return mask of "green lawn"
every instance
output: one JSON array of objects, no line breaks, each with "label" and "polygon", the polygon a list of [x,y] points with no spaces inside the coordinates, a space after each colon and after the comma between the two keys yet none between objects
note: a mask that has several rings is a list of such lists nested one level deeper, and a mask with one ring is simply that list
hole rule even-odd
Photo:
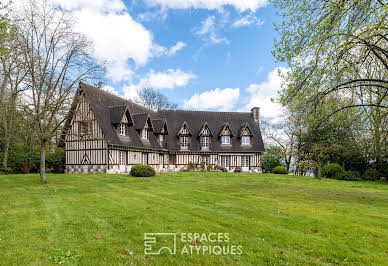
[{"label": "green lawn", "polygon": [[[87,175],[48,175],[49,185],[40,185],[38,175],[16,175],[0,176],[0,265],[28,265],[60,263],[89,265],[116,264],[172,264],[177,265],[200,264],[204,265],[217,264],[293,265],[298,264],[320,265],[325,264],[358,264],[379,265],[388,264],[388,185],[380,182],[352,182],[332,180],[317,180],[310,177],[287,176],[266,174],[186,173],[169,173],[150,178],[138,178],[122,175],[91,174]],[[144,235],[148,232],[167,232],[178,233],[177,254],[171,255],[165,251],[158,255],[144,255]],[[187,244],[202,245],[242,246],[243,255],[180,254],[182,249]],[[207,242],[181,243],[179,233],[229,233],[230,241],[216,244]]]}]

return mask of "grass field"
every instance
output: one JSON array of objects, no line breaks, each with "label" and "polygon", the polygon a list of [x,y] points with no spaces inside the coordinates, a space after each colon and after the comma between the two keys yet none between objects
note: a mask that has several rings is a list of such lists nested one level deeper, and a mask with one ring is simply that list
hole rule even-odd
[{"label": "grass field", "polygon": [[[299,264],[319,265],[328,264],[347,264],[388,265],[388,185],[380,182],[352,182],[333,180],[317,180],[310,177],[287,176],[266,174],[188,173],[169,173],[150,178],[136,178],[124,175],[93,174],[89,175],[48,175],[49,185],[40,185],[38,175],[16,175],[0,176],[0,265],[28,265],[62,263],[67,265],[168,264],[178,265],[199,264],[205,265],[218,264],[292,265]],[[148,232],[178,232],[177,255],[171,255],[165,251],[158,255],[144,255],[144,235]],[[195,246],[207,245],[242,246],[242,255],[180,254],[183,247],[191,244]],[[179,233],[229,233],[229,241],[215,244],[204,241],[189,243],[180,242]]]}]

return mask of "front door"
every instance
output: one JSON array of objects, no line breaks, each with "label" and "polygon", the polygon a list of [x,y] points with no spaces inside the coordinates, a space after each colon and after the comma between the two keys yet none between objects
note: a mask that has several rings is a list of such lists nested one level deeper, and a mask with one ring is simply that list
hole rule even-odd
[{"label": "front door", "polygon": [[124,151],[120,151],[119,156],[119,169],[121,173],[124,173],[126,168],[126,152]]},{"label": "front door", "polygon": [[230,156],[221,156],[221,166],[223,167],[229,171],[230,167]]},{"label": "front door", "polygon": [[250,160],[249,156],[241,156],[241,159],[242,171],[246,172],[249,171],[249,158]]}]

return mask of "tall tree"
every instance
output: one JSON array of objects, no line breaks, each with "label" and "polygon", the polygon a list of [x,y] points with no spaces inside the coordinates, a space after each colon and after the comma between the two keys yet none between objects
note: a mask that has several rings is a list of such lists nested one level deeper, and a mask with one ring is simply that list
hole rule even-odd
[{"label": "tall tree", "polygon": [[[275,6],[283,18],[283,22],[275,27],[282,37],[275,41],[275,49],[273,53],[278,60],[287,63],[292,70],[288,76],[288,82],[284,87],[282,94],[283,103],[288,104],[296,98],[301,96],[307,98],[306,107],[315,108],[327,95],[339,92],[345,95],[356,91],[360,93],[369,88],[380,88],[387,92],[388,86],[388,5],[381,0],[336,0],[332,1],[320,0],[313,1],[303,0],[274,0]],[[365,103],[358,100],[340,108],[351,108],[357,106],[375,106],[379,108],[388,108],[386,102]],[[370,68],[374,68],[375,72],[369,72]]]},{"label": "tall tree", "polygon": [[13,124],[17,107],[17,102],[21,92],[25,89],[24,81],[27,73],[22,60],[22,52],[20,40],[16,34],[13,38],[9,38],[7,42],[8,51],[0,55],[0,69],[2,70],[0,76],[3,78],[4,84],[1,89],[2,94],[1,99],[0,111],[2,114],[2,121],[1,125],[4,133],[4,147],[3,166],[7,168],[8,155],[11,141],[13,134]]},{"label": "tall tree", "polygon": [[171,103],[165,95],[156,90],[152,88],[144,88],[138,92],[139,99],[137,101],[139,104],[152,110],[157,111],[162,109],[167,110],[173,110],[177,108],[177,106],[175,103]]},{"label": "tall tree", "polygon": [[91,49],[91,43],[81,34],[73,31],[73,18],[63,10],[56,8],[47,1],[39,1],[31,0],[25,4],[23,9],[12,13],[12,18],[15,22],[19,30],[19,35],[23,44],[23,59],[27,74],[28,81],[27,85],[28,89],[24,95],[29,98],[26,101],[25,109],[31,120],[40,143],[40,177],[41,183],[47,183],[46,172],[46,154],[47,146],[58,129],[65,119],[73,91],[81,80],[95,77],[103,70],[95,62],[90,55]]}]

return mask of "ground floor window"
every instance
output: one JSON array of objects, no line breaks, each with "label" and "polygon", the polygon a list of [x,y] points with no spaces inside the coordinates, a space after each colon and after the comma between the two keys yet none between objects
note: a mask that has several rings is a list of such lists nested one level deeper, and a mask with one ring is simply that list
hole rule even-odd
[{"label": "ground floor window", "polygon": [[162,166],[164,165],[164,155],[163,154],[159,154],[159,165]]},{"label": "ground floor window", "polygon": [[119,158],[119,164],[122,165],[126,165],[126,152],[124,151],[120,151]]},{"label": "ground floor window", "polygon": [[249,158],[250,160],[249,156],[241,156],[241,161],[242,169],[245,170],[249,170],[249,160],[250,162]]},{"label": "ground floor window", "polygon": [[147,165],[148,163],[148,154],[146,153],[142,153],[142,164],[143,164]]},{"label": "ground floor window", "polygon": [[210,157],[208,156],[202,156],[201,158],[201,162],[205,162],[206,165],[209,165],[210,163]]},{"label": "ground floor window", "polygon": [[222,157],[221,155],[221,166],[229,170],[230,166],[230,156],[223,155]]}]

